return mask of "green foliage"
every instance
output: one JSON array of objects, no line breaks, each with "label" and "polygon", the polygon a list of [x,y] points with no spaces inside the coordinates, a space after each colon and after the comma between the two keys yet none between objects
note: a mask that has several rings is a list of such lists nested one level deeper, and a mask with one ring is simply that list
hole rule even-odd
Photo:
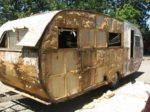
[{"label": "green foliage", "polygon": [[141,14],[142,15],[140,11],[135,9],[132,5],[128,4],[124,4],[124,6],[120,8],[117,8],[115,15],[115,17],[116,17],[122,20],[127,20],[134,24],[138,24],[138,22],[137,18],[141,18]]},{"label": "green foliage", "polygon": [[0,0],[0,24],[1,24],[9,20],[13,20],[19,18],[28,16],[32,14],[37,13],[41,11],[46,11],[44,10],[48,9],[47,4],[45,1],[41,0]]}]

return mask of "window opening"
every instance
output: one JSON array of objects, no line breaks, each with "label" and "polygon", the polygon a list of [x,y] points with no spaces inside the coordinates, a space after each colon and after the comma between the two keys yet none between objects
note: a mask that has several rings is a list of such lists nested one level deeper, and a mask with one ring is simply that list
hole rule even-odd
[{"label": "window opening", "polygon": [[121,46],[121,33],[111,33],[109,32],[108,42],[108,46]]},{"label": "window opening", "polygon": [[2,36],[2,40],[0,44],[0,47],[4,48],[15,49],[20,49],[23,47],[15,45],[24,37],[27,32],[27,29],[16,29],[15,32],[11,30],[9,31],[7,31],[5,32],[3,38]]},{"label": "window opening", "polygon": [[3,36],[5,37],[3,37],[1,42],[0,45],[1,48],[7,48],[8,44],[8,39],[6,35]]},{"label": "window opening", "polygon": [[58,36],[59,40],[59,48],[77,48],[77,30],[75,29],[59,28],[59,32]]}]

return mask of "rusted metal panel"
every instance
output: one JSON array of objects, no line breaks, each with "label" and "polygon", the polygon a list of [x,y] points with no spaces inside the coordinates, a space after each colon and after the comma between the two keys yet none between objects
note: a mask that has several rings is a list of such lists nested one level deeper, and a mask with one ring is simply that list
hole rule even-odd
[{"label": "rusted metal panel", "polygon": [[[32,93],[33,94],[38,95],[42,98],[42,96],[45,100],[46,96],[40,84],[39,79],[39,75],[38,77],[39,72],[38,61],[38,54],[36,52],[32,52],[29,50],[27,50],[22,53],[20,52],[12,52],[6,51],[8,52],[2,51],[0,53],[0,72],[1,78],[0,76],[1,81],[20,89],[24,89],[24,91],[28,91]],[[37,93],[37,91],[39,91],[38,94]],[[34,90],[36,91],[33,91]]]},{"label": "rusted metal panel", "polygon": [[81,29],[80,32],[81,33],[80,36],[81,36],[80,41],[80,47],[83,48],[89,48],[94,47],[95,42],[94,44],[95,40],[95,30],[83,29]]},{"label": "rusted metal panel", "polygon": [[119,32],[123,31],[123,22],[122,22],[118,20],[107,16],[106,16],[101,15],[97,16],[96,20],[97,26],[97,30],[100,31],[106,31],[115,32]]},{"label": "rusted metal panel", "polygon": [[105,47],[107,47],[107,33],[103,31],[97,31],[96,34],[96,48]]},{"label": "rusted metal panel", "polygon": [[97,29],[100,31],[104,31],[105,29],[105,31],[109,30],[110,26],[111,27],[108,23],[109,19],[109,17],[105,16],[97,16],[96,22],[97,24]]},{"label": "rusted metal panel", "polygon": [[75,73],[72,73],[70,72],[66,74],[66,86],[67,94],[66,92],[67,96],[70,96],[78,93],[78,91],[79,93],[81,88],[80,87],[80,78],[79,74]]},{"label": "rusted metal panel", "polygon": [[124,62],[123,69],[123,73],[124,75],[129,74],[128,67],[128,60],[129,62],[128,58],[128,54],[129,48],[125,48],[123,49],[124,51],[123,50],[124,54],[123,52],[124,59],[123,57]]},{"label": "rusted metal panel", "polygon": [[[78,71],[79,69],[77,64],[81,62],[78,62],[78,55],[75,49],[69,50],[65,49],[67,50],[59,50],[55,52],[55,51],[48,52],[47,51],[46,56],[42,61],[47,65],[46,68],[41,67],[46,70],[46,76],[45,81],[46,79],[45,85],[47,88],[48,93],[52,95],[54,98],[58,99],[69,96],[73,94],[78,93],[80,91],[79,76]],[[43,77],[45,77],[44,75]]]},{"label": "rusted metal panel", "polygon": [[120,74],[124,73],[123,72],[123,64],[124,64],[122,60],[124,59],[123,53],[123,49],[121,48],[112,48],[107,50],[107,55],[105,56],[109,59],[106,60],[108,60],[107,65],[107,73],[109,80],[112,80],[114,78],[114,74],[115,76],[117,72]]},{"label": "rusted metal panel", "polygon": [[[25,72],[27,73],[27,72],[32,76],[38,78],[38,71],[39,73],[38,64],[38,54],[36,52],[32,52],[29,50],[26,51],[22,53],[20,52],[9,52],[1,51],[0,54],[1,57],[0,58],[1,64],[5,65],[7,64],[13,67],[9,67],[6,69],[12,69],[13,71],[13,68],[18,67],[17,70],[18,68],[19,73],[18,75],[22,73],[22,69],[24,73],[26,68],[27,70],[28,68],[31,69],[28,71]],[[31,70],[32,72],[34,73],[30,73],[29,71]],[[23,74],[23,75],[27,75],[29,74]],[[12,70],[7,70],[10,71]],[[32,75],[33,74],[35,75]]]},{"label": "rusted metal panel", "polygon": [[65,80],[64,81],[65,77],[62,75],[52,75],[54,76],[50,76],[47,81],[48,82],[47,87],[49,94],[51,94],[51,98],[52,97],[56,99],[59,99],[63,97],[64,97],[68,96],[66,95]]},{"label": "rusted metal panel", "polygon": [[104,77],[106,74],[106,65],[107,67],[106,61],[107,61],[105,57],[106,57],[106,53],[105,49],[100,49],[102,50],[97,50],[96,54],[95,58],[96,56],[96,62],[94,66],[95,66],[96,70],[96,71],[95,83],[102,83],[100,82],[104,81]]},{"label": "rusted metal panel", "polygon": [[80,27],[87,29],[90,29],[95,28],[96,24],[95,23],[95,19],[96,15],[91,13],[82,12],[78,11],[80,12],[76,11],[66,11],[66,16],[65,16],[67,20],[66,22],[66,26],[71,27],[79,27],[80,24]]},{"label": "rusted metal panel", "polygon": [[86,51],[82,51],[81,54],[81,78],[82,76],[81,81],[81,87],[83,90],[93,85],[94,84],[94,80],[93,79],[94,75],[92,73],[92,69],[91,68],[93,64],[92,61],[92,54],[93,52],[89,50],[84,50]]}]

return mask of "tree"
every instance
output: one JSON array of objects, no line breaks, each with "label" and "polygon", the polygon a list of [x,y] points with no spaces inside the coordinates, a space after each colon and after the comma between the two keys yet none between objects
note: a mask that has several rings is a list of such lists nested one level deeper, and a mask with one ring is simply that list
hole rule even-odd
[{"label": "tree", "polygon": [[137,18],[141,18],[141,12],[140,11],[135,9],[132,5],[128,4],[124,4],[123,7],[117,8],[116,10],[115,17],[116,17],[122,20],[127,20],[134,24],[138,24],[138,22]]},{"label": "tree", "polygon": [[41,11],[45,11],[49,9],[48,8],[47,4],[45,0],[0,0],[0,24],[1,24],[9,20],[13,20],[19,18],[28,16],[32,14],[37,13]]},{"label": "tree", "polygon": [[147,20],[148,20],[150,16],[148,12],[150,11],[150,5],[148,0],[108,0],[109,2],[112,6],[110,12],[108,14],[116,18],[118,18],[122,20],[126,20],[134,24],[135,24],[139,27],[143,34],[149,30],[149,26],[147,24]]}]

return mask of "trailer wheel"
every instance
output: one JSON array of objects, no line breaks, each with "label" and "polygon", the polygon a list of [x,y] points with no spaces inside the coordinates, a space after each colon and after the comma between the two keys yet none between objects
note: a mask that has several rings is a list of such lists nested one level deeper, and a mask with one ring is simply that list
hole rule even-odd
[{"label": "trailer wheel", "polygon": [[119,85],[119,78],[120,80],[119,75],[118,73],[115,73],[114,77],[111,81],[110,83],[110,87],[114,89],[118,87]]}]

